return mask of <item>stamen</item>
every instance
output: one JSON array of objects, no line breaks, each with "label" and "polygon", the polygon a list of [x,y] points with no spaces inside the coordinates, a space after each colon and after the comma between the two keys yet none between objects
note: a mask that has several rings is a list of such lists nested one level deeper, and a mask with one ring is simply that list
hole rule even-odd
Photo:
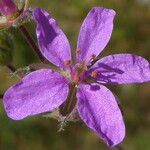
[{"label": "stamen", "polygon": [[64,64],[66,67],[70,67],[71,63],[71,60],[66,60],[65,62],[64,60]]},{"label": "stamen", "polygon": [[98,71],[94,70],[96,71],[94,71],[91,73],[91,77],[96,78],[98,74]]},{"label": "stamen", "polygon": [[77,73],[74,75],[74,79],[73,79],[75,83],[78,83],[80,79]]},{"label": "stamen", "polygon": [[77,48],[76,51],[77,54],[81,54],[81,49]]},{"label": "stamen", "polygon": [[92,54],[91,58],[94,60],[96,57],[96,55],[94,54]]},{"label": "stamen", "polygon": [[94,54],[92,54],[90,60],[91,64],[96,58],[96,55]]},{"label": "stamen", "polygon": [[77,71],[79,75],[80,74],[82,73],[84,69],[84,65],[82,63],[81,65],[77,67]]}]

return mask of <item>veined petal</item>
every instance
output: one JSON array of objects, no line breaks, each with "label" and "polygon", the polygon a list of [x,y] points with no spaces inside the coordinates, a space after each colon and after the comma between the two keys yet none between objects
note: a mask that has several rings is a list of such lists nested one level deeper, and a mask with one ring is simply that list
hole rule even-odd
[{"label": "veined petal", "polygon": [[139,83],[146,82],[150,81],[150,63],[145,59],[139,56],[134,55],[130,54],[117,54],[113,55],[107,56],[99,60],[92,68],[90,72],[92,72],[94,69],[97,73],[97,75],[95,79],[99,81],[104,83],[117,84],[122,84],[135,83]]},{"label": "veined petal", "polygon": [[26,76],[17,84],[8,89],[5,94],[3,100],[5,109],[9,117],[15,120],[19,120],[25,118],[25,117],[34,115],[49,111],[51,111],[56,108],[60,106],[66,99],[68,94],[69,89],[68,88],[68,83],[65,78],[60,75],[59,74],[54,72],[49,69],[40,69],[42,70],[35,71],[31,73]]},{"label": "veined petal", "polygon": [[17,9],[17,8],[13,0],[0,0],[0,13],[2,13],[2,14],[7,16],[11,15],[18,10]]},{"label": "veined petal", "polygon": [[113,28],[113,20],[115,15],[115,11],[113,10],[100,7],[94,7],[88,14],[83,23],[81,27],[78,39],[77,48],[77,53],[76,58],[77,56],[77,62],[81,63],[82,62],[88,63],[92,59],[93,55],[94,57],[98,55],[105,47],[110,39]]},{"label": "veined petal", "polygon": [[64,67],[64,62],[71,60],[70,44],[69,43],[67,38],[63,32],[58,26],[56,22],[48,13],[43,10],[39,8],[37,8],[33,10],[33,14],[34,18],[37,23],[37,27],[36,31],[37,37],[41,52],[45,58],[46,58],[51,62],[56,65],[60,67]]},{"label": "veined petal", "polygon": [[121,112],[119,108],[114,95],[105,87],[101,85],[96,84],[92,84],[90,85],[80,85],[77,93],[78,105],[77,103],[78,107],[79,114],[81,118],[86,124],[86,125],[94,131],[111,147],[112,147],[120,143],[123,139],[125,135],[125,128],[124,123]]}]

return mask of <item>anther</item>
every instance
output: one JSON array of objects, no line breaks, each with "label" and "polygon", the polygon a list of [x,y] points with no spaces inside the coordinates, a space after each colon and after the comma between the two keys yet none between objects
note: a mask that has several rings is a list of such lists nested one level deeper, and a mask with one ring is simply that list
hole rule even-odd
[{"label": "anther", "polygon": [[96,55],[94,54],[92,54],[91,58],[94,60],[96,57]]},{"label": "anther", "polygon": [[94,71],[91,73],[91,77],[96,78],[98,74],[98,71]]},{"label": "anther", "polygon": [[71,65],[71,61],[69,60],[65,60],[64,63],[65,66],[68,67]]},{"label": "anther", "polygon": [[74,82],[77,83],[78,83],[80,79],[78,75],[76,74],[74,77]]},{"label": "anther", "polygon": [[77,54],[81,54],[81,49],[77,48],[76,51]]}]

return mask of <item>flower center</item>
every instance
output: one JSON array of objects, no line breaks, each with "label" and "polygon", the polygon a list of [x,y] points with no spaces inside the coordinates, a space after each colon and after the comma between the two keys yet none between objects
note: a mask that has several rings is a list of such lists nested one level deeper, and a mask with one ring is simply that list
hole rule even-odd
[{"label": "flower center", "polygon": [[[68,97],[66,101],[59,107],[61,115],[67,117],[72,115],[73,114],[74,116],[73,110],[77,109],[76,108],[76,93],[78,84],[80,84],[82,82],[88,82],[86,81],[88,77],[86,74],[87,70],[88,70],[87,66],[83,63],[77,63],[77,64],[73,66],[72,64],[71,66],[71,62],[72,61],[68,60],[64,62],[65,68],[66,66],[65,74],[63,73],[64,76],[70,80],[69,89],[70,89]],[[91,78],[96,78],[98,73],[97,71],[93,71],[90,75]],[[93,57],[95,57],[94,55]]]},{"label": "flower center", "polygon": [[[86,82],[87,83],[97,78],[97,77],[99,73],[99,72],[95,70],[89,73],[88,72],[88,68],[87,64],[86,66],[84,62],[80,63],[78,63],[75,65],[74,66],[72,65],[70,60],[68,60],[64,62],[64,64],[67,69],[65,70],[65,74],[62,74],[71,81],[69,82],[75,85],[77,85],[82,82]],[[94,53],[91,57],[92,61],[95,57],[95,56]]]},{"label": "flower center", "polygon": [[84,74],[87,69],[86,65],[82,64],[77,64],[71,68],[71,72],[70,73],[72,82],[76,84],[77,86],[84,78]]}]

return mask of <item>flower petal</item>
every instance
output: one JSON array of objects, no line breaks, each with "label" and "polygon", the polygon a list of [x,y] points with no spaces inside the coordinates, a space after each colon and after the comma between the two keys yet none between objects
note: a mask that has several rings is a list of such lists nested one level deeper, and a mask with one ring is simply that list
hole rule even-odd
[{"label": "flower petal", "polygon": [[94,7],[88,14],[83,23],[81,27],[78,39],[77,48],[77,60],[80,64],[83,60],[86,64],[87,63],[91,60],[93,56],[97,56],[105,47],[110,39],[113,28],[113,20],[115,15],[115,11],[113,10],[100,7]]},{"label": "flower petal", "polygon": [[56,65],[60,67],[64,67],[64,62],[67,61],[71,60],[70,45],[67,39],[67,38],[63,32],[58,26],[56,22],[48,13],[43,10],[39,8],[37,8],[33,10],[33,14],[34,18],[37,23],[37,27],[36,31],[37,37],[41,52],[45,58],[46,58],[51,62]]},{"label": "flower petal", "polygon": [[119,84],[138,83],[140,83],[150,81],[150,63],[145,59],[139,56],[134,55],[130,54],[115,54],[117,55],[113,55],[107,56],[99,60],[92,68],[90,72],[94,69],[97,73],[98,74],[96,78],[99,81],[104,83]]},{"label": "flower petal", "polygon": [[112,147],[120,143],[123,139],[125,135],[125,128],[124,123],[121,112],[118,106],[114,95],[105,87],[101,85],[96,84],[92,84],[90,85],[80,85],[78,91],[77,95],[78,103],[78,108],[79,114],[81,118],[86,124],[86,125],[97,133],[108,145],[108,146]]},{"label": "flower petal", "polygon": [[56,108],[60,106],[66,99],[68,94],[68,83],[65,78],[54,72],[49,69],[40,69],[42,70],[35,71],[29,74],[25,77],[17,84],[8,89],[5,94],[3,100],[5,109],[9,117],[15,120],[19,120],[24,118],[28,116],[39,114],[44,112],[51,111]]}]

